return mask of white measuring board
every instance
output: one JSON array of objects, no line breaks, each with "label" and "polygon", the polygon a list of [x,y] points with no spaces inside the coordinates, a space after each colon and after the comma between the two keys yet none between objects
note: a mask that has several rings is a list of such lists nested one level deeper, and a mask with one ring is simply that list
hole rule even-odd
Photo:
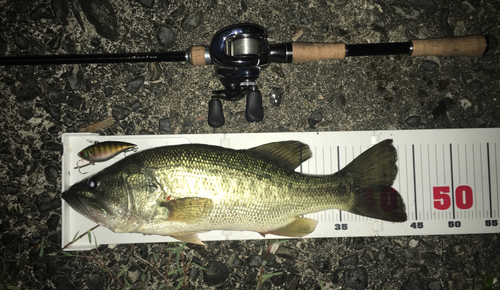
[{"label": "white measuring board", "polygon": [[[337,210],[329,210],[307,215],[319,221],[317,228],[307,238],[330,237],[464,234],[500,233],[500,205],[500,128],[485,129],[408,130],[390,131],[327,132],[178,135],[102,136],[90,133],[69,133],[62,136],[64,151],[62,162],[62,191],[66,190],[73,184],[103,169],[124,157],[123,153],[108,161],[82,168],[83,175],[75,167],[79,159],[77,153],[96,141],[124,141],[139,145],[139,151],[159,146],[194,143],[203,143],[237,149],[245,149],[271,142],[287,140],[299,140],[309,145],[313,153],[312,158],[295,170],[310,174],[331,174],[342,168],[362,152],[383,139],[393,139],[398,153],[398,174],[393,186],[401,193],[406,205],[408,221],[403,223],[392,223],[364,217]],[[69,244],[77,234],[84,233],[97,225],[75,211],[63,200],[62,211],[62,246]],[[98,244],[149,243],[177,241],[169,237],[127,233],[114,233],[105,227],[99,227],[93,231]],[[199,234],[202,241],[223,240],[263,239],[259,233],[240,231],[213,231]],[[85,237],[77,241],[65,250],[90,250],[96,246]],[[268,239],[284,238],[267,234]]]}]

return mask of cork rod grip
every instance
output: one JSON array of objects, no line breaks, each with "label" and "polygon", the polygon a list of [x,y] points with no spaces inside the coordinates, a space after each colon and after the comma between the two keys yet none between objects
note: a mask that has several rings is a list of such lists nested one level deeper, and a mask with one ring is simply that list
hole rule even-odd
[{"label": "cork rod grip", "polygon": [[320,60],[339,59],[344,59],[346,55],[346,47],[344,43],[333,43],[329,44],[311,43],[292,43],[292,47],[293,55],[292,62],[296,63],[312,61]]},{"label": "cork rod grip", "polygon": [[205,47],[203,46],[195,46],[190,48],[191,60],[191,64],[197,66],[204,66],[208,64],[206,64],[205,55]]},{"label": "cork rod grip", "polygon": [[485,36],[481,35],[475,35],[473,36],[467,36],[448,38],[420,40],[412,40],[413,46],[413,51],[412,56],[432,55],[437,56],[480,56],[486,51],[487,44]]}]

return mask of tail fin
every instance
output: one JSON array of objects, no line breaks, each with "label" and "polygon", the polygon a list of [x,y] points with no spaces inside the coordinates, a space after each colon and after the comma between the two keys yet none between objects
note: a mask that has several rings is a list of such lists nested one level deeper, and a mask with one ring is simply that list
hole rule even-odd
[{"label": "tail fin", "polygon": [[404,202],[401,196],[395,189],[391,187],[396,177],[398,169],[396,165],[397,155],[396,150],[392,144],[392,140],[388,139],[375,145],[361,154],[343,169],[357,181],[357,188],[356,197],[357,201],[349,211],[353,213],[373,218],[394,222],[403,222],[407,220],[406,210]]}]

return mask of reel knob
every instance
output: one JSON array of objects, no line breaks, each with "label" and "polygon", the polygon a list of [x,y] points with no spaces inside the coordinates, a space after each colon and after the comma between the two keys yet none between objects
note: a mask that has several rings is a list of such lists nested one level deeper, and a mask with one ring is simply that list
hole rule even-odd
[{"label": "reel knob", "polygon": [[223,126],[225,122],[224,114],[223,113],[222,104],[221,100],[217,99],[211,99],[209,102],[208,119],[208,123],[211,127],[216,128]]},{"label": "reel knob", "polygon": [[258,90],[253,90],[249,92],[248,91],[247,98],[245,114],[246,120],[249,122],[259,122],[263,120],[264,116],[264,109],[262,103],[262,96],[260,91]]}]

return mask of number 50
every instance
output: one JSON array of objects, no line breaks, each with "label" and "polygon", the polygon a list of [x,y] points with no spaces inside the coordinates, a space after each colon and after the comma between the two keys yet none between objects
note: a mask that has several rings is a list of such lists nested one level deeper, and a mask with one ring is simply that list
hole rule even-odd
[{"label": "number 50", "polygon": [[[433,188],[434,207],[439,210],[444,210],[449,209],[451,205],[450,188],[449,186],[437,186]],[[456,206],[460,209],[470,209],[473,204],[473,192],[471,187],[466,185],[460,185],[455,190],[455,200]]]}]

